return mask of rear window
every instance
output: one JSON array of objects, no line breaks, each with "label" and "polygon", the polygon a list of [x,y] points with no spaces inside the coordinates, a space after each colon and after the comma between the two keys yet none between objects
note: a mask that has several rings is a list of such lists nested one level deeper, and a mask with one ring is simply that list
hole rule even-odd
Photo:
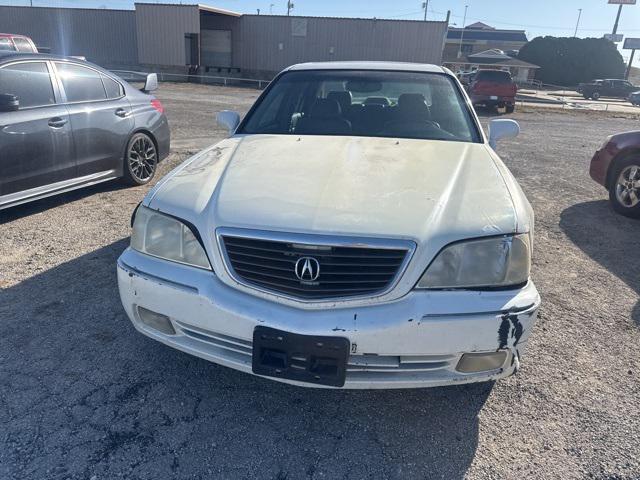
[{"label": "rear window", "polygon": [[510,73],[505,71],[491,70],[483,70],[476,73],[475,81],[484,81],[496,83],[512,83],[512,78]]}]

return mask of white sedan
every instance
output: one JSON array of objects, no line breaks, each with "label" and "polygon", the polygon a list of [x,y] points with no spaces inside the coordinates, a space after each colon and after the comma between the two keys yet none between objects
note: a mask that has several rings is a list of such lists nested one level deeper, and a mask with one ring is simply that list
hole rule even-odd
[{"label": "white sedan", "polygon": [[230,130],[230,137],[190,158],[157,184],[135,212],[131,245],[118,259],[118,281],[122,303],[136,330],[164,344],[228,367],[296,385],[351,388],[397,388],[438,386],[500,379],[517,371],[541,301],[530,275],[534,213],[516,181],[494,150],[496,140],[519,133],[515,121],[494,119],[487,139],[461,85],[450,71],[433,65],[368,62],[303,63],[284,70],[265,90],[243,120],[234,112],[221,112],[218,120]]}]

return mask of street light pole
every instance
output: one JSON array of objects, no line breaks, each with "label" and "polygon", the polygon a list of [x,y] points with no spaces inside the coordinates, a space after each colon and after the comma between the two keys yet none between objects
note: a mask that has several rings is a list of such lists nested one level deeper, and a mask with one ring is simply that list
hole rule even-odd
[{"label": "street light pole", "polygon": [[574,37],[577,37],[577,34],[580,22],[581,17],[582,9],[578,9],[579,13],[576,25],[575,34],[574,32]]},{"label": "street light pole", "polygon": [[617,15],[613,29],[612,34],[613,35],[615,36],[617,32],[619,22],[623,5],[624,4],[620,4],[619,7]]},{"label": "street light pole", "polygon": [[427,19],[427,13],[429,2],[430,1],[426,0],[422,5],[424,9],[424,21],[428,20]]},{"label": "street light pole", "polygon": [[287,16],[291,15],[290,14],[290,12],[294,7],[294,3],[290,0],[288,0],[287,3]]},{"label": "street light pole", "polygon": [[462,49],[464,36],[464,32],[468,7],[468,5],[465,5],[465,11],[463,19],[461,35],[459,48],[458,57],[459,58],[461,58],[462,54]]}]

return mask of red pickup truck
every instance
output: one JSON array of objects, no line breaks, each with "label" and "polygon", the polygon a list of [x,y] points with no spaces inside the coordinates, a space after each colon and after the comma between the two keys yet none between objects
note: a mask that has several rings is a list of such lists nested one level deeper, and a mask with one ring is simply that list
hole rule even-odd
[{"label": "red pickup truck", "polygon": [[469,92],[473,105],[483,105],[489,108],[505,108],[507,113],[513,113],[515,109],[515,99],[517,91],[517,86],[508,71],[494,70],[481,70],[476,73],[474,78],[469,87]]}]

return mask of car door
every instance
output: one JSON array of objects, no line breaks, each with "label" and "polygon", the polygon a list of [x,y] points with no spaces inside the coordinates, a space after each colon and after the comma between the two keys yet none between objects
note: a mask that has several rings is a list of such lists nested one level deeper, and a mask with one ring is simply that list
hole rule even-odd
[{"label": "car door", "polygon": [[20,103],[18,111],[0,112],[0,195],[4,196],[70,179],[76,176],[76,166],[73,154],[73,142],[66,108],[57,101],[60,97],[52,76],[52,65],[46,61],[19,61],[0,66],[0,93],[15,95]]},{"label": "car door", "polygon": [[601,96],[609,96],[611,93],[611,82],[608,80],[603,80],[600,86],[599,92]]},{"label": "car door", "polygon": [[130,104],[125,95],[123,86],[114,79],[97,70],[85,65],[68,62],[54,62],[60,81],[72,128],[79,176],[101,173],[121,169],[127,141],[134,125]]}]

